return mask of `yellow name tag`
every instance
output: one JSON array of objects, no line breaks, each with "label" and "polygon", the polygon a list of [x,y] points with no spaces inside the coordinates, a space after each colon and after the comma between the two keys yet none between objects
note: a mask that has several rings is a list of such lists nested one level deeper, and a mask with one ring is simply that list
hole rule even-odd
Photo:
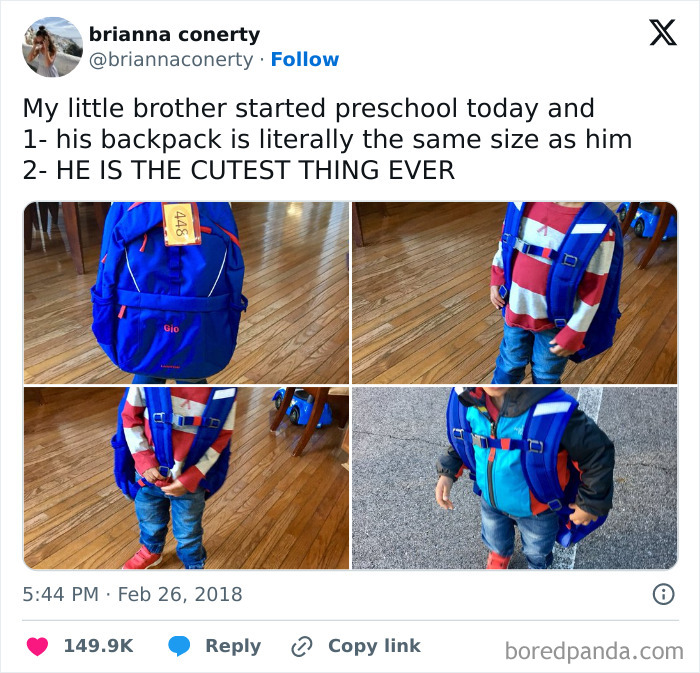
[{"label": "yellow name tag", "polygon": [[196,203],[162,203],[165,245],[170,246],[201,245],[201,233],[198,210]]}]

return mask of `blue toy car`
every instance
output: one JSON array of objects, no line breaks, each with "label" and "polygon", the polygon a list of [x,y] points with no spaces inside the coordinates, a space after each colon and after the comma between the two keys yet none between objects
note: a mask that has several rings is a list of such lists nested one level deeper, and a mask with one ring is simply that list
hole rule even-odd
[{"label": "blue toy car", "polygon": [[[644,202],[639,204],[635,218],[632,224],[635,234],[639,237],[649,238],[653,236],[660,217],[660,208],[653,203],[648,202]],[[677,227],[676,216],[672,214],[666,232],[662,240],[677,237]],[[620,222],[623,222],[629,209],[630,202],[622,202],[616,211]]]},{"label": "blue toy car", "polygon": [[[303,390],[296,390],[294,394],[291,402],[286,412],[293,424],[298,425],[305,425],[308,423],[312,410],[314,402],[314,398],[307,392]],[[332,420],[331,410],[329,405],[325,403],[317,428],[331,424]],[[272,399],[275,403],[275,407],[279,409],[283,400],[285,389],[281,387],[275,394]]]}]

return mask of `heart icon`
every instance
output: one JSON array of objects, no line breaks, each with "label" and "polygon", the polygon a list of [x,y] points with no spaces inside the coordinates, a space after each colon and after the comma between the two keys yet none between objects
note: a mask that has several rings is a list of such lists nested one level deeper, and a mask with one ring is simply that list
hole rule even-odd
[{"label": "heart icon", "polygon": [[29,638],[27,641],[27,646],[30,652],[36,656],[40,656],[44,652],[45,652],[48,646],[48,640],[42,637],[40,638]]}]

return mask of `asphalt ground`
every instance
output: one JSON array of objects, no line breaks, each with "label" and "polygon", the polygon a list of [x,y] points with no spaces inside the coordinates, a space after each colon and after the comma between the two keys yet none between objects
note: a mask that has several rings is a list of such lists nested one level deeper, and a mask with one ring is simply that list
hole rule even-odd
[{"label": "asphalt ground", "polygon": [[[353,388],[352,466],[353,568],[378,569],[483,569],[487,553],[480,537],[479,502],[466,479],[457,482],[450,493],[456,510],[444,511],[435,503],[436,458],[449,447],[445,427],[445,413],[450,387],[395,387],[383,386]],[[582,409],[593,418],[615,443],[616,455],[614,507],[606,523],[571,550],[555,549],[555,566],[579,569],[654,569],[671,567],[676,562],[677,544],[677,396],[676,387],[593,387],[564,389],[580,399]],[[511,568],[527,568],[518,541]]]}]

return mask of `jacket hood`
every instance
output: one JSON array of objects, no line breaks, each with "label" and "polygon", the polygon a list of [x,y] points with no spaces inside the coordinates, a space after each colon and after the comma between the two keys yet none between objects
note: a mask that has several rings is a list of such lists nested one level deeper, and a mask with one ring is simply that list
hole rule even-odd
[{"label": "jacket hood", "polygon": [[[560,387],[540,387],[524,386],[510,388],[504,396],[500,415],[506,417],[514,417],[525,413],[528,409]],[[486,393],[482,387],[461,387],[456,387],[460,402],[466,406],[485,406]]]}]

